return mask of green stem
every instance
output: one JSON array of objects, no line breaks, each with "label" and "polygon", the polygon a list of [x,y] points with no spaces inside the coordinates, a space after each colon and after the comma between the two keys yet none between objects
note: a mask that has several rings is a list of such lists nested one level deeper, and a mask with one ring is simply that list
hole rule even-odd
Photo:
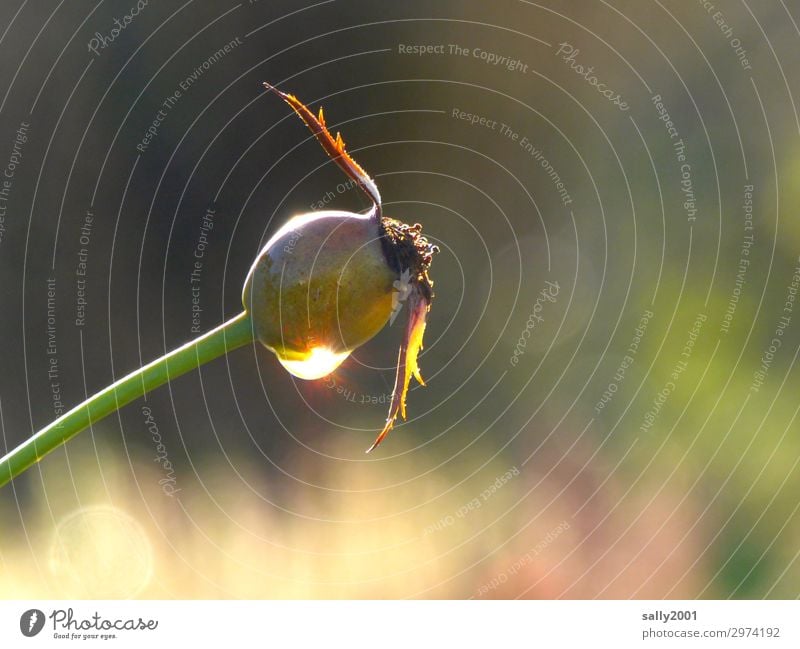
[{"label": "green stem", "polygon": [[54,421],[0,459],[0,487],[19,475],[51,451],[60,446],[84,429],[153,389],[214,359],[253,340],[252,320],[247,312],[242,313],[209,332],[133,372],[92,396]]}]

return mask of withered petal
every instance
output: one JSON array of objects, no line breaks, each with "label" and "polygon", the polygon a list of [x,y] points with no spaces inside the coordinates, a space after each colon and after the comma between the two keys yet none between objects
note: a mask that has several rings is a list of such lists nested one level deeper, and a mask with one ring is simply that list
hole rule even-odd
[{"label": "withered petal", "polygon": [[381,197],[376,184],[363,168],[345,151],[345,144],[339,132],[335,139],[328,130],[321,107],[317,118],[297,97],[292,94],[282,92],[265,81],[263,85],[286,101],[312,132],[328,154],[343,171],[358,184],[361,189],[369,196],[375,206],[377,220],[381,218]]},{"label": "withered petal", "polygon": [[366,452],[369,453],[379,445],[393,427],[399,412],[406,420],[406,397],[412,375],[421,385],[425,385],[421,375],[418,360],[419,351],[423,348],[423,338],[426,325],[426,317],[430,307],[430,300],[421,289],[419,284],[415,282],[408,299],[408,319],[403,339],[399,350],[394,389],[386,424],[372,445]]}]

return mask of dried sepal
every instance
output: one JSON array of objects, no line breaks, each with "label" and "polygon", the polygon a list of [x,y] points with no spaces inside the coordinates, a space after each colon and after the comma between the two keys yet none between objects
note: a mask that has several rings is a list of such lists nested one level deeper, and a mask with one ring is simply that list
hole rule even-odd
[{"label": "dried sepal", "polygon": [[393,427],[398,415],[406,419],[406,398],[412,375],[420,385],[425,385],[419,368],[418,355],[423,346],[423,338],[426,325],[426,319],[430,306],[430,301],[422,293],[418,284],[415,284],[408,298],[409,314],[404,336],[399,350],[394,388],[388,417],[385,425],[370,448],[366,452],[370,452],[379,445]]},{"label": "dried sepal", "polygon": [[388,416],[385,425],[367,453],[377,447],[393,427],[398,415],[406,419],[406,400],[411,377],[415,378],[419,384],[425,385],[420,371],[418,358],[423,346],[423,339],[428,313],[433,299],[432,282],[428,274],[433,255],[438,251],[438,247],[430,243],[422,234],[420,224],[409,225],[399,221],[381,216],[381,196],[375,183],[366,172],[346,151],[344,140],[339,132],[333,137],[327,127],[322,107],[316,116],[294,95],[281,92],[265,81],[264,86],[286,101],[312,132],[323,148],[335,162],[370,198],[375,206],[370,216],[378,223],[381,248],[389,269],[399,278],[393,285],[397,292],[393,297],[390,319],[392,323],[403,301],[407,306],[407,321],[398,356],[394,388]]},{"label": "dried sepal", "polygon": [[406,301],[408,308],[408,318],[403,338],[399,350],[394,387],[389,412],[386,423],[367,453],[377,447],[393,427],[398,415],[406,419],[406,399],[412,375],[420,385],[425,385],[419,367],[418,356],[423,347],[423,340],[427,318],[433,297],[433,283],[428,274],[433,255],[438,251],[438,247],[428,242],[427,238],[422,235],[420,224],[409,225],[393,219],[382,218],[384,251],[391,267],[402,277],[407,277],[410,283],[410,287]]},{"label": "dried sepal", "polygon": [[334,139],[326,125],[322,108],[320,108],[318,117],[294,95],[282,92],[267,82],[262,83],[268,89],[284,99],[303,121],[315,136],[323,148],[342,170],[357,183],[360,188],[370,197],[375,206],[376,220],[381,218],[381,198],[376,184],[366,172],[345,150],[345,144],[339,132]]}]

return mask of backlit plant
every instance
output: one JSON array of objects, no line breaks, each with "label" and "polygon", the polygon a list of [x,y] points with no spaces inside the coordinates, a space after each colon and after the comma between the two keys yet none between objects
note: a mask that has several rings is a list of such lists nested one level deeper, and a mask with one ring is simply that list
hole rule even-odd
[{"label": "backlit plant", "polygon": [[411,376],[424,385],[417,362],[433,294],[428,271],[436,248],[421,234],[421,225],[408,225],[383,215],[380,193],[374,181],[346,151],[341,135],[330,135],[321,108],[317,117],[294,96],[265,83],[265,87],[285,100],[302,119],[331,158],[372,201],[372,208],[365,214],[333,210],[317,211],[293,217],[268,240],[250,269],[243,288],[243,312],[209,332],[120,379],[78,405],[0,459],[0,485],[6,483],[79,432],[151,390],[227,352],[257,340],[274,353],[285,369],[299,378],[313,380],[331,374],[354,350],[377,334],[398,312],[398,298],[407,305],[407,320],[398,355],[395,383],[386,423],[367,453],[375,448],[391,430],[398,415],[406,416],[406,398]]}]

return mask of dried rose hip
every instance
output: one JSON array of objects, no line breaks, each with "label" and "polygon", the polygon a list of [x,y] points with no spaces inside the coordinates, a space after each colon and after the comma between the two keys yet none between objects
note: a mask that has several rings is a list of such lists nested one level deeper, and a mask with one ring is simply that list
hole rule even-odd
[{"label": "dried rose hip", "polygon": [[423,236],[419,223],[411,226],[382,215],[380,194],[374,182],[346,151],[340,133],[334,138],[327,129],[322,110],[317,117],[293,95],[283,93],[265,82],[266,88],[283,98],[302,119],[335,162],[371,199],[373,206],[367,214],[329,210],[296,215],[268,241],[251,268],[243,292],[244,307],[251,314],[255,335],[260,342],[275,353],[282,365],[295,376],[305,379],[318,379],[335,370],[352,351],[370,339],[382,329],[402,299],[407,305],[408,320],[399,351],[394,391],[386,424],[368,452],[375,448],[392,428],[398,414],[406,416],[405,400],[411,376],[424,385],[417,362],[433,294],[428,271],[433,254],[439,250]]},{"label": "dried rose hip", "polygon": [[316,117],[296,98],[265,84],[266,88],[283,98],[303,120],[332,159],[372,199],[373,207],[366,215],[340,211],[321,211],[294,217],[269,240],[250,269],[243,291],[244,311],[224,323],[118,379],[57,418],[0,459],[0,488],[83,430],[146,393],[234,349],[252,343],[254,337],[274,352],[287,370],[303,379],[317,379],[335,370],[353,350],[374,336],[405,302],[408,319],[398,356],[395,384],[387,422],[368,452],[375,448],[390,431],[399,413],[405,418],[405,401],[412,374],[424,386],[417,362],[433,294],[428,269],[437,247],[426,240],[418,224],[410,226],[382,215],[380,192],[368,174],[347,154],[341,136],[331,137],[321,109]]}]

